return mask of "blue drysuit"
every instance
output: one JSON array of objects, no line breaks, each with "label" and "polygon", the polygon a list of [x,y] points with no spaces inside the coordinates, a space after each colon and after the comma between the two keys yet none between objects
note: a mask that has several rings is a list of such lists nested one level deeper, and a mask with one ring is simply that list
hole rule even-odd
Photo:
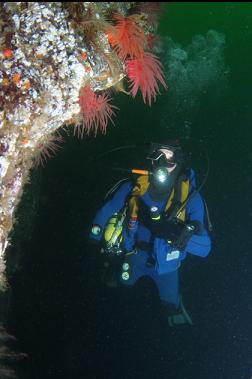
[{"label": "blue drysuit", "polygon": [[[123,284],[131,285],[135,284],[137,280],[143,276],[147,276],[151,277],[158,287],[161,300],[179,307],[179,289],[178,270],[181,264],[181,261],[185,259],[188,253],[202,257],[206,257],[209,254],[211,246],[211,241],[207,231],[204,225],[205,206],[200,194],[197,191],[194,196],[189,200],[186,206],[186,221],[199,221],[203,226],[199,234],[193,234],[182,251],[173,248],[171,244],[167,242],[167,239],[153,236],[149,229],[139,221],[134,232],[124,232],[124,243],[126,251],[131,251],[135,246],[136,241],[141,241],[141,245],[147,244],[152,241],[152,252],[137,247],[137,253],[130,256],[131,275],[129,280],[125,281],[121,280]],[[132,182],[124,182],[113,196],[97,213],[93,221],[93,225],[99,225],[102,231],[111,216],[123,209],[125,203],[133,188]],[[167,202],[167,198],[161,201],[154,201],[150,196],[147,190],[141,199],[147,207],[157,206],[159,210],[164,212]],[[190,181],[189,194],[195,188],[194,171],[190,170]],[[146,263],[151,254],[155,264],[151,266],[145,264]],[[101,241],[103,232],[96,236],[90,236]]]}]

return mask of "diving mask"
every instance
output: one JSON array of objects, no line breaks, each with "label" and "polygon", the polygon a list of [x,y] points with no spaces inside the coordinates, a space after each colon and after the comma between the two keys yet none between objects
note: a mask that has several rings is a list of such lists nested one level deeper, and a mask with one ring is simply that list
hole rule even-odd
[{"label": "diving mask", "polygon": [[170,173],[175,168],[177,164],[174,160],[174,153],[171,149],[167,148],[160,148],[155,150],[148,156],[147,155],[147,159],[151,161],[152,168],[162,167],[166,167]]}]

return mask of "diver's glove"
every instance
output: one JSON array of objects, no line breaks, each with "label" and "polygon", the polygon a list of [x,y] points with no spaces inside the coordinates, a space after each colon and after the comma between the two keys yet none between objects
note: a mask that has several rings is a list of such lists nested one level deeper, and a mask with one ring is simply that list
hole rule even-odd
[{"label": "diver's glove", "polygon": [[183,250],[187,243],[193,234],[201,234],[204,228],[202,224],[198,220],[184,222],[178,219],[168,220],[164,219],[159,222],[155,223],[152,228],[152,233],[155,238],[162,238],[171,242],[176,249]]},{"label": "diver's glove", "polygon": [[151,232],[154,237],[157,238],[162,238],[167,239],[173,241],[178,239],[184,227],[185,223],[180,220],[177,219],[169,220],[164,217],[159,220],[152,223],[150,227]]},{"label": "diver's glove", "polygon": [[183,227],[181,229],[180,233],[174,241],[173,239],[173,247],[178,249],[180,250],[184,250],[186,246],[193,234],[200,234],[202,230],[202,225],[199,221],[195,220],[196,221],[191,221],[184,223],[183,222]]}]

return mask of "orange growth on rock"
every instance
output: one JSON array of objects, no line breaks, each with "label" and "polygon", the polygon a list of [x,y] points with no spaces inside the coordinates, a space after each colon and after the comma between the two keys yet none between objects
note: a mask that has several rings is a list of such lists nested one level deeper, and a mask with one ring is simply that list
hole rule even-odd
[{"label": "orange growth on rock", "polygon": [[9,80],[6,78],[4,78],[2,82],[3,86],[8,86],[9,84]]},{"label": "orange growth on rock", "polygon": [[96,136],[98,129],[104,134],[106,133],[107,125],[110,120],[113,124],[112,116],[116,115],[112,109],[119,109],[108,102],[112,99],[106,94],[97,95],[89,86],[81,87],[80,93],[79,102],[81,108],[81,112],[83,119],[82,125],[77,125],[75,129],[79,137],[83,137],[84,133],[89,134],[93,129]]},{"label": "orange growth on rock", "polygon": [[62,146],[60,145],[64,142],[62,137],[61,136],[57,136],[53,135],[55,136],[49,136],[39,143],[36,149],[36,154],[34,158],[35,167],[37,167],[40,165],[44,167],[48,159],[50,159],[54,156],[55,156],[58,151]]},{"label": "orange growth on rock", "polygon": [[159,91],[158,82],[160,82],[167,90],[167,86],[165,81],[161,63],[155,55],[151,53],[145,52],[141,58],[126,61],[127,74],[130,81],[131,89],[130,91],[132,96],[135,97],[139,88],[142,93],[144,103],[146,103],[146,98],[150,107],[152,99],[156,100],[156,95],[160,93]]},{"label": "orange growth on rock", "polygon": [[22,142],[25,146],[26,145],[29,143],[29,139],[28,138],[24,138]]},{"label": "orange growth on rock", "polygon": [[16,85],[17,84],[20,82],[21,76],[19,73],[15,73],[13,76],[13,81]]},{"label": "orange growth on rock", "polygon": [[146,42],[146,38],[143,29],[137,25],[136,20],[136,16],[133,15],[126,18],[120,15],[115,15],[114,18],[116,21],[116,25],[107,30],[108,41],[115,50],[120,58],[124,60],[129,57],[130,58],[136,58],[140,57],[143,53]]},{"label": "orange growth on rock", "polygon": [[13,56],[13,50],[9,48],[5,48],[4,50],[3,48],[3,54],[5,58],[12,58]]},{"label": "orange growth on rock", "polygon": [[81,54],[81,59],[83,60],[87,60],[87,53],[83,51]]},{"label": "orange growth on rock", "polygon": [[31,88],[31,84],[29,80],[30,79],[27,79],[24,84],[24,88],[27,90],[29,90]]}]

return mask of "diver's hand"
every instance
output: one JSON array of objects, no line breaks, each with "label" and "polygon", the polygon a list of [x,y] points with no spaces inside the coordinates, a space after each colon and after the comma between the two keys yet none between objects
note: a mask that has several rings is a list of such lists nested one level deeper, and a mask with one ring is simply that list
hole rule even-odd
[{"label": "diver's hand", "polygon": [[192,236],[194,234],[198,232],[198,225],[194,222],[188,222],[184,224],[183,229],[182,229],[180,234],[178,237],[173,243],[174,248],[181,250],[181,251],[185,249],[187,244]]},{"label": "diver's hand", "polygon": [[184,222],[179,220],[174,220],[176,221],[169,222],[167,225],[167,233],[166,237],[168,237],[167,239],[171,241],[173,245],[173,247],[180,250],[184,250],[188,242],[194,233],[199,235],[201,234],[203,229],[204,229],[202,224],[198,221],[196,220]]},{"label": "diver's hand", "polygon": [[172,241],[177,240],[182,231],[184,227],[185,223],[179,220],[174,220],[170,221],[165,218],[160,219],[160,220],[153,222],[150,228],[151,232],[155,238],[160,238],[172,240]]},{"label": "diver's hand", "polygon": [[204,230],[204,226],[203,225],[200,221],[196,220],[194,220],[186,222],[186,225],[189,230],[193,231],[193,234],[201,235]]}]

